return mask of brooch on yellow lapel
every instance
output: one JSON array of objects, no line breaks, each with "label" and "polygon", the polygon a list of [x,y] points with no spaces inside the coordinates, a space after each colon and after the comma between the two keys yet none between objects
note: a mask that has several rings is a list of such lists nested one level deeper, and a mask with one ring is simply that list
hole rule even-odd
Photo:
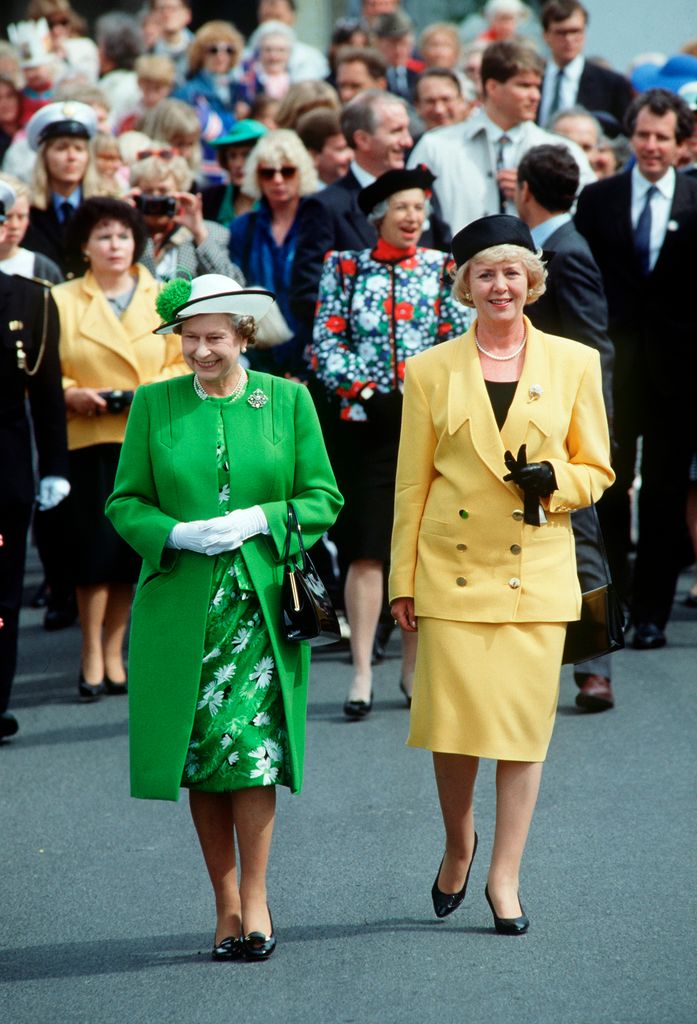
[{"label": "brooch on yellow lapel", "polygon": [[531,384],[529,388],[528,393],[530,401],[534,401],[541,397],[543,393],[543,389],[541,385],[537,384]]},{"label": "brooch on yellow lapel", "polygon": [[255,409],[260,409],[268,402],[268,398],[264,392],[260,389],[257,389],[251,393],[247,400],[248,404]]}]

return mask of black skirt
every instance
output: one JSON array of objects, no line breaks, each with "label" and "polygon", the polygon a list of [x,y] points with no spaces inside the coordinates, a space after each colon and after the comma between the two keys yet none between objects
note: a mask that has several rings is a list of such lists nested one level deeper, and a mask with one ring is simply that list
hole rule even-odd
[{"label": "black skirt", "polygon": [[71,451],[69,455],[71,492],[67,499],[70,524],[73,583],[86,586],[114,583],[136,583],[142,562],[134,550],[121,539],[104,513],[106,501],[113,491],[115,478],[121,447],[117,442],[90,446]]},{"label": "black skirt", "polygon": [[333,468],[345,503],[331,534],[336,541],[343,570],[353,561],[365,559],[389,563],[393,519],[396,470],[399,441],[399,422],[386,429],[384,425],[378,427],[370,422],[340,421],[333,429],[330,443]]}]

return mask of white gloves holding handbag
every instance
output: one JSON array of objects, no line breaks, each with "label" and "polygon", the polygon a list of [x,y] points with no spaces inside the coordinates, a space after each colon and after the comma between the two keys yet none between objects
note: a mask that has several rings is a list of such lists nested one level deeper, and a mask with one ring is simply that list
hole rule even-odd
[{"label": "white gloves holding handbag", "polygon": [[258,504],[249,508],[232,511],[226,515],[206,520],[179,523],[172,529],[165,545],[171,548],[187,550],[212,556],[239,548],[250,537],[260,534],[268,534],[270,530],[265,514]]},{"label": "white gloves holding handbag", "polygon": [[44,511],[51,510],[59,504],[70,493],[71,487],[70,483],[64,478],[56,476],[46,476],[40,480],[37,499],[39,511]]}]

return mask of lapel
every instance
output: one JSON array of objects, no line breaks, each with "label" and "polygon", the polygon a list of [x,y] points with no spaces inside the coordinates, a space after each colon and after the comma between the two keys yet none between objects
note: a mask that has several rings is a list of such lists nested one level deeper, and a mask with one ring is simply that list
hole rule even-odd
[{"label": "lapel", "polygon": [[[464,423],[469,422],[471,439],[477,454],[499,481],[505,472],[504,453],[508,447],[516,455],[520,444],[532,440],[531,427],[536,427],[538,432],[535,439],[539,441],[539,435],[549,436],[549,412],[548,405],[551,386],[545,344],[541,335],[526,317],[527,343],[525,360],[522,373],[502,431],[499,432],[484,381],[475,342],[476,321],[466,334],[455,342],[449,383],[448,402],[448,434],[453,435]],[[535,399],[530,397],[529,389],[533,384],[541,387],[541,396]]]},{"label": "lapel", "polygon": [[97,283],[91,271],[87,271],[82,280],[82,287],[85,309],[78,326],[80,333],[85,337],[107,348],[135,369],[139,374],[139,368],[133,353],[132,340],[150,332],[143,326],[142,309],[139,300],[140,280],[122,321],[116,316],[103,292]]},{"label": "lapel", "polygon": [[687,186],[687,179],[683,178],[681,174],[676,172],[676,184],[668,222],[663,242],[657,259],[650,276],[654,274],[661,269],[664,263],[671,263],[674,247],[678,244],[681,234],[681,220],[688,212],[693,216],[695,210],[693,198],[688,194],[690,190]]}]

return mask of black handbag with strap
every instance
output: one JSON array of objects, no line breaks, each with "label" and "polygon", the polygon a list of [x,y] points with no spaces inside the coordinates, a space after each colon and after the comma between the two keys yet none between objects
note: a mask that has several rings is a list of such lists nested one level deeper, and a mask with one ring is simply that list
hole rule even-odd
[{"label": "black handbag with strap", "polygon": [[[301,530],[293,505],[289,503],[286,538],[282,560],[284,564],[284,575],[281,594],[281,633],[288,642],[307,641],[313,647],[336,643],[341,639],[340,626],[327,590],[304,547]],[[290,557],[290,550],[293,536],[297,536],[299,549],[298,556]]]},{"label": "black handbag with strap", "polygon": [[601,555],[607,583],[582,594],[582,606],[580,619],[568,623],[562,660],[562,664],[577,664],[621,650],[625,647],[624,635],[625,625],[625,618],[621,602],[612,582],[605,546],[594,502],[592,508],[596,525],[598,549]]}]

